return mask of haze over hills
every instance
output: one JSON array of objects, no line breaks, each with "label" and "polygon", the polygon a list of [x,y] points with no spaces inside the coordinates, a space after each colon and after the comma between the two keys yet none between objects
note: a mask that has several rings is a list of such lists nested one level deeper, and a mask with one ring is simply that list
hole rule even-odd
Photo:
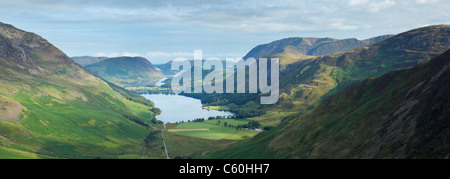
[{"label": "haze over hills", "polygon": [[71,57],[72,61],[73,60],[82,66],[86,66],[92,64],[102,61],[108,58],[109,57],[101,57],[85,56],[81,56],[77,57]]},{"label": "haze over hills", "polygon": [[145,86],[152,85],[165,76],[161,71],[155,68],[147,59],[140,57],[117,57],[115,58],[109,58],[97,63],[85,66],[85,68],[100,77],[119,86],[128,87]]},{"label": "haze over hills", "polygon": [[[104,81],[96,77],[77,64],[46,40],[36,34],[23,31],[7,24],[0,23],[0,158],[140,158],[143,154],[144,139],[154,130],[150,126],[157,126],[154,113],[150,111],[155,108],[151,102],[123,91],[117,87],[113,88]],[[162,144],[155,147],[154,154],[151,150],[143,156],[162,158]]]}]

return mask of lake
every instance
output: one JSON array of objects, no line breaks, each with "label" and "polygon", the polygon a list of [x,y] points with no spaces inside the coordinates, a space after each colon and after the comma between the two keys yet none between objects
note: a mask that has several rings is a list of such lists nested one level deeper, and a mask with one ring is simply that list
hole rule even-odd
[{"label": "lake", "polygon": [[192,98],[179,95],[149,94],[141,95],[154,102],[156,107],[160,108],[163,112],[155,118],[166,123],[173,123],[182,121],[186,122],[189,120],[193,120],[197,118],[203,118],[206,120],[210,117],[222,116],[226,116],[233,115],[233,113],[224,111],[212,110],[203,109],[202,105],[200,100]]}]

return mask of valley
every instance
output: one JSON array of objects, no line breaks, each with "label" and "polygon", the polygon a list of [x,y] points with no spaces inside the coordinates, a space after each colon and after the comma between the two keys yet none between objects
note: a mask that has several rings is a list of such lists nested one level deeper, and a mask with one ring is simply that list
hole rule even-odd
[{"label": "valley", "polygon": [[[450,36],[450,25],[429,26],[411,30],[395,35],[384,35],[364,40],[324,38],[287,38],[254,47],[245,57],[257,59],[255,63],[260,64],[259,58],[280,58],[279,99],[276,104],[265,105],[260,103],[261,93],[249,93],[248,89],[243,93],[188,93],[174,94],[170,86],[172,78],[176,73],[170,70],[170,63],[153,65],[150,60],[142,57],[97,57],[87,56],[70,58],[43,38],[33,33],[23,31],[7,24],[0,24],[0,158],[105,158],[112,159],[131,158],[135,159],[188,158],[279,159],[310,158],[447,158],[450,150],[448,140],[449,122],[448,83]],[[219,84],[232,80],[231,85],[249,87],[250,80],[238,81],[235,74],[230,78],[227,73],[237,74],[238,68],[244,69],[245,75],[250,73],[245,67],[228,67],[212,72],[225,77]],[[202,81],[212,69],[202,69]],[[194,76],[191,71],[186,77]]]}]

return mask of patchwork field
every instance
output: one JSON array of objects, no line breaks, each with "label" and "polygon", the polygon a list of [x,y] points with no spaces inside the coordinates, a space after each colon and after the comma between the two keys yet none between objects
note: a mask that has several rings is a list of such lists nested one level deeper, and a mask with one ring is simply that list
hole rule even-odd
[{"label": "patchwork field", "polygon": [[[181,123],[168,129],[168,131],[173,133],[186,136],[211,140],[239,140],[252,137],[259,133],[259,131],[243,129],[239,130],[234,127],[229,127],[229,125],[235,126],[248,124],[246,123],[250,122],[246,120],[226,119],[222,119],[218,120],[207,120],[203,122],[199,122]],[[225,124],[227,125],[225,128]]]}]

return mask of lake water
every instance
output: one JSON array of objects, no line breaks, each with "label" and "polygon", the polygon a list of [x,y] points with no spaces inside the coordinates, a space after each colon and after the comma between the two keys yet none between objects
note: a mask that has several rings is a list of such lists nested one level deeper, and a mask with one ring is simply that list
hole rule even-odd
[{"label": "lake water", "polygon": [[151,95],[141,95],[154,102],[156,107],[160,108],[163,112],[158,116],[156,118],[166,123],[173,123],[182,121],[186,122],[189,120],[193,120],[197,118],[203,118],[206,120],[208,117],[225,116],[233,115],[233,113],[224,111],[212,110],[202,109],[202,105],[200,100],[192,98],[179,95],[149,94]]}]

